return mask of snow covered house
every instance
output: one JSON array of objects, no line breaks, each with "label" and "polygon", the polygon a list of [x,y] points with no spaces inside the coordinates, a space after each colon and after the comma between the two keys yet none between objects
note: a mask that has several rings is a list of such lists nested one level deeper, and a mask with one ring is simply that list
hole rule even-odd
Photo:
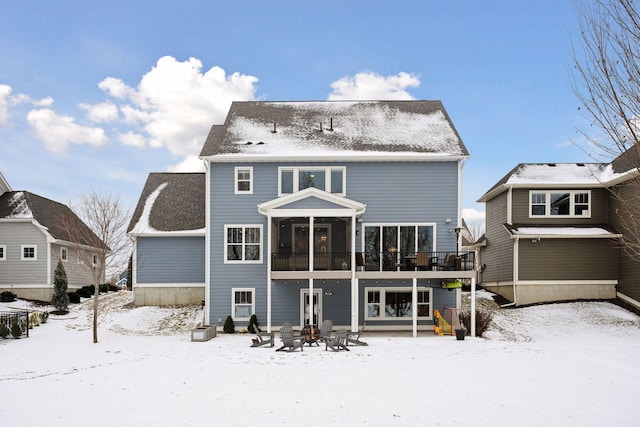
[{"label": "snow covered house", "polygon": [[480,244],[480,285],[503,296],[517,306],[543,302],[582,299],[613,299],[617,297],[640,307],[640,265],[620,249],[619,241],[625,230],[621,227],[617,199],[612,196],[612,191],[630,191],[637,194],[637,172],[622,156],[610,163],[542,164],[519,164],[482,196],[478,201],[486,203],[486,233]]},{"label": "snow covered house", "polygon": [[21,298],[48,301],[52,299],[54,271],[60,259],[63,263],[67,276],[69,289],[73,290],[93,283],[93,275],[83,260],[92,259],[98,260],[95,249],[102,244],[96,235],[65,205],[26,191],[13,191],[0,173],[0,292],[9,290]]},{"label": "snow covered house", "polygon": [[134,292],[134,304],[139,305],[170,305],[199,304],[205,299],[205,173],[152,173],[148,177],[139,200],[128,227],[128,235],[133,239],[132,274],[132,288]]},{"label": "snow covered house", "polygon": [[475,280],[473,253],[458,252],[461,226],[461,169],[468,152],[440,101],[382,101],[342,102],[324,101],[320,102],[234,102],[223,125],[213,125],[200,155],[206,164],[205,322],[220,325],[229,314],[240,328],[248,323],[250,316],[255,313],[263,327],[276,329],[286,321],[296,325],[318,324],[326,319],[354,330],[365,321],[370,329],[433,330],[433,309],[460,308],[460,290],[442,287],[459,279]]}]

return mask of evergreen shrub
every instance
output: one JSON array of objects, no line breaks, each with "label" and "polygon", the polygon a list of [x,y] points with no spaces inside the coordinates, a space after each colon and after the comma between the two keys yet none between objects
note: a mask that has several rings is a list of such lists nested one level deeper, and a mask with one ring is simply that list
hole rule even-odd
[{"label": "evergreen shrub", "polygon": [[13,337],[17,339],[21,337],[22,333],[22,327],[21,327],[17,318],[13,318],[11,322],[11,326],[10,330]]},{"label": "evergreen shrub", "polygon": [[0,302],[12,302],[16,300],[17,299],[17,295],[9,291],[4,291],[0,293]]},{"label": "evergreen shrub", "polygon": [[231,316],[229,314],[226,319],[224,323],[223,329],[224,333],[228,333],[230,334],[235,333],[235,327],[234,322]]},{"label": "evergreen shrub", "polygon": [[249,333],[257,333],[259,330],[259,323],[256,315],[254,313],[249,320],[248,328],[247,328]]},{"label": "evergreen shrub", "polygon": [[78,295],[78,293],[74,291],[70,292],[68,292],[69,302],[73,304],[76,304],[81,302],[80,295]]},{"label": "evergreen shrub", "polygon": [[69,299],[67,292],[68,284],[66,272],[63,265],[62,261],[58,261],[54,274],[54,291],[51,303],[57,311],[68,311]]},{"label": "evergreen shrub", "polygon": [[5,338],[9,335],[10,331],[8,327],[3,323],[0,323],[0,336],[1,338]]}]

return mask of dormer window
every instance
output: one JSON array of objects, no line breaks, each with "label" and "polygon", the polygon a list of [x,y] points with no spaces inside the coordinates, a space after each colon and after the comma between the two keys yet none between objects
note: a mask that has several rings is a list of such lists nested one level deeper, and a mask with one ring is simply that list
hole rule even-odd
[{"label": "dormer window", "polygon": [[569,190],[565,191],[551,190],[545,191],[530,191],[530,209],[529,207],[530,217],[590,217],[590,191],[583,191]]},{"label": "dormer window", "polygon": [[341,195],[345,195],[346,167],[281,167],[279,170],[279,195],[289,194],[309,188],[315,188],[335,194]]}]

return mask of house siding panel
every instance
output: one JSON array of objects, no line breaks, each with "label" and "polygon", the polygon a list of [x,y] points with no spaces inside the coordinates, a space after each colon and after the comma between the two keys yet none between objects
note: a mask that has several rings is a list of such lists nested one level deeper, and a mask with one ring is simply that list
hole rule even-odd
[{"label": "house siding panel", "polygon": [[[626,296],[635,300],[640,307],[640,261],[634,258],[621,249],[619,260],[619,282],[617,291]],[[640,183],[636,178],[616,187],[613,191],[629,203],[632,208],[637,207],[640,202],[640,192],[638,188]],[[621,220],[620,215],[630,218],[625,208],[615,196],[611,196],[609,216],[613,229],[621,232],[624,230]]]},{"label": "house siding panel", "polygon": [[77,249],[69,245],[64,245],[52,244],[51,249],[52,253],[51,274],[51,278],[55,277],[55,270],[60,259],[60,252],[62,247],[67,248],[67,260],[62,262],[67,278],[69,289],[77,289],[84,286],[93,284],[93,277],[89,267],[83,263],[78,263]]},{"label": "house siding panel", "polygon": [[481,249],[480,263],[487,265],[486,269],[482,272],[481,281],[483,283],[509,282],[513,280],[513,242],[504,226],[507,221],[507,192],[505,192],[486,203],[486,229],[485,233],[487,245]]},{"label": "house siding panel", "polygon": [[[29,222],[0,222],[0,245],[6,245],[6,259],[0,262],[0,288],[4,289],[9,288],[13,285],[36,285],[40,286],[49,285],[48,281],[47,272],[48,244],[45,236],[41,230]],[[22,245],[33,245],[37,246],[36,260],[22,260]]]},{"label": "house siding panel", "polygon": [[[138,255],[136,269],[137,275],[135,283],[203,283],[205,279],[205,270],[204,237],[188,237],[139,237],[137,241],[138,253],[143,255]],[[168,260],[173,260],[169,264]]]},{"label": "house siding panel", "polygon": [[[449,231],[458,224],[458,164],[454,162],[381,162],[371,163],[365,162],[307,163],[261,163],[245,164],[253,167],[254,194],[234,194],[234,168],[238,164],[212,163],[209,174],[210,194],[210,278],[211,282],[210,321],[224,320],[231,312],[231,288],[256,288],[256,313],[261,319],[266,319],[267,253],[268,226],[266,218],[257,212],[257,205],[278,197],[278,166],[346,166],[346,193],[348,198],[367,205],[362,223],[433,223],[436,227],[436,251],[456,251],[456,234]],[[262,264],[224,264],[225,246],[224,225],[241,225],[258,224],[263,226]],[[306,280],[299,281],[274,282],[272,289],[272,324],[275,328],[287,321],[297,324],[300,318],[300,289],[309,287]],[[335,288],[333,295],[324,299],[324,317],[335,314],[334,324],[350,324],[350,318],[341,319],[350,312],[350,286],[344,282],[337,284],[317,281],[314,287]],[[307,201],[296,205],[306,207],[326,207],[326,204]],[[363,291],[359,295],[359,315],[362,323],[363,309]],[[357,236],[357,248],[361,247],[361,236]],[[448,297],[456,295],[453,291]]]},{"label": "house siding panel", "polygon": [[536,280],[552,281],[575,280],[617,280],[617,256],[611,240],[607,239],[543,239],[537,243],[526,239],[519,241],[519,280],[525,280],[529,281]]},{"label": "house siding panel", "polygon": [[[514,224],[561,225],[565,225],[569,223],[573,226],[580,226],[598,224],[606,224],[608,221],[608,190],[604,189],[591,189],[591,217],[559,217],[555,218],[545,217],[529,217],[529,189],[514,189],[513,194],[512,209],[513,215],[512,220]],[[542,191],[549,189],[535,189]],[[562,190],[572,189],[570,188],[564,188]]]}]

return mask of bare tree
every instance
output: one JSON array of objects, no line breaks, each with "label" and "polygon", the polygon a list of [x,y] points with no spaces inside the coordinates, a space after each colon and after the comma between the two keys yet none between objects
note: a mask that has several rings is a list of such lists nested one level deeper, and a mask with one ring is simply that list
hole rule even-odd
[{"label": "bare tree", "polygon": [[61,222],[69,237],[69,241],[77,248],[81,262],[90,270],[95,290],[93,309],[93,342],[98,343],[97,328],[100,285],[105,282],[105,277],[115,271],[122,271],[125,267],[132,243],[126,235],[126,228],[129,218],[129,212],[123,205],[119,197],[111,194],[100,194],[92,191],[80,196],[79,202],[75,204],[74,209],[79,218],[63,218]]},{"label": "bare tree", "polygon": [[579,49],[574,44],[573,55],[575,71],[573,89],[582,106],[581,110],[590,125],[579,131],[587,142],[586,151],[594,158],[602,160],[613,160],[614,171],[624,176],[619,185],[611,186],[612,205],[615,215],[614,224],[624,235],[621,244],[626,253],[635,259],[640,260],[640,208],[640,182],[637,177],[640,169],[640,15],[634,0],[595,0],[588,4],[582,3],[578,8],[580,30]]}]

